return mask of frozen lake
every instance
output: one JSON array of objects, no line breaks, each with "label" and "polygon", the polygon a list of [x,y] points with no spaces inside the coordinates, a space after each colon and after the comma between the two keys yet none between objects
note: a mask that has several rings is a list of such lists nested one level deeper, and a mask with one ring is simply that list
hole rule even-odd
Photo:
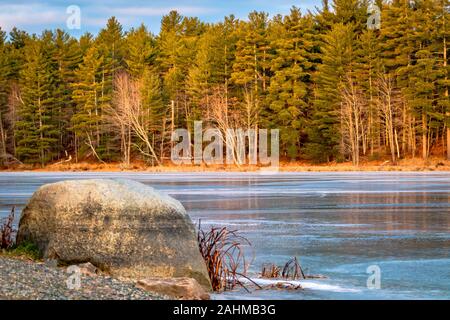
[{"label": "frozen lake", "polygon": [[[202,218],[202,224],[226,226],[239,230],[252,242],[255,252],[255,258],[250,272],[256,275],[261,269],[261,264],[269,262],[283,264],[293,256],[297,256],[307,273],[327,275],[328,279],[303,281],[304,290],[284,292],[280,291],[230,292],[218,297],[236,299],[450,299],[450,173],[281,173],[272,175],[252,173],[187,173],[167,174],[128,173],[0,173],[0,216],[4,217],[14,204],[20,209],[40,185],[61,180],[117,177],[134,179],[150,185],[173,196],[182,202],[195,223]],[[368,289],[366,284],[369,276],[366,272],[367,267],[377,265],[381,271],[381,289]]]}]

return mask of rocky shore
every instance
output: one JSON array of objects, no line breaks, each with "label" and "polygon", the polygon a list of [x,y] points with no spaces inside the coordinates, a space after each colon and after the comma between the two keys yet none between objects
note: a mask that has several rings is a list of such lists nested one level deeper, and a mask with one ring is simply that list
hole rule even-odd
[{"label": "rocky shore", "polygon": [[110,277],[99,275],[92,276],[81,274],[79,289],[70,289],[66,282],[72,274],[67,272],[66,268],[55,267],[47,264],[0,256],[0,300],[155,300],[168,299],[165,296],[151,293],[139,288],[132,282],[123,281]]},{"label": "rocky shore", "polygon": [[[205,263],[199,249],[195,227],[180,202],[141,183],[123,179],[99,180],[67,181],[44,185],[36,191],[22,212],[16,237],[9,246],[2,246],[4,255],[0,251],[0,299],[40,299],[139,300],[169,298],[173,299],[202,300],[210,298],[211,285]],[[14,258],[25,248],[33,248],[32,260],[47,261],[46,263]]]}]

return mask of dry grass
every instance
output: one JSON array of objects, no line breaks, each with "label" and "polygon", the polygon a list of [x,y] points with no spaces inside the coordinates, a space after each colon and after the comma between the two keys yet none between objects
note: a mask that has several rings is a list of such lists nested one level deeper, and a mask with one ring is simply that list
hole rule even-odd
[{"label": "dry grass", "polygon": [[281,273],[281,269],[280,267],[275,265],[276,264],[264,264],[262,267],[261,277],[264,278],[268,278],[270,279],[275,278],[279,278]]},{"label": "dry grass", "polygon": [[243,247],[251,247],[249,240],[242,236],[235,230],[230,230],[226,227],[219,228],[213,227],[208,231],[204,231],[201,227],[201,223],[199,220],[198,233],[198,241],[201,254],[206,264],[213,290],[220,291],[233,290],[236,286],[240,286],[246,289],[239,278],[243,277],[251,281],[246,275],[248,266],[250,261],[246,257]]},{"label": "dry grass", "polygon": [[0,226],[0,249],[9,249],[13,247],[15,243],[16,230],[14,229],[13,225],[15,214],[15,208],[13,207],[9,215],[1,221]]},{"label": "dry grass", "polygon": [[[91,171],[96,172],[153,172],[157,173],[162,172],[255,172],[265,168],[256,165],[238,167],[234,165],[186,165],[180,166],[172,164],[170,161],[166,161],[160,166],[150,166],[143,162],[135,161],[127,167],[121,163],[101,163],[83,162],[75,163],[71,162],[50,164],[44,167],[23,164],[0,169],[4,171],[31,171],[78,172]],[[279,170],[285,172],[327,172],[370,171],[450,171],[450,161],[445,160],[441,157],[434,156],[426,160],[419,158],[400,159],[396,164],[392,164],[389,160],[384,159],[371,161],[363,160],[359,166],[353,166],[351,162],[344,162],[340,163],[334,162],[323,164],[314,164],[310,162],[302,161],[280,161],[280,165]]]}]

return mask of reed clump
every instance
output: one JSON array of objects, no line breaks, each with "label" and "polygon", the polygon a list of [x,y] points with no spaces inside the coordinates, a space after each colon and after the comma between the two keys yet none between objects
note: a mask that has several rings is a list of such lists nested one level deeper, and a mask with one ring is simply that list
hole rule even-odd
[{"label": "reed clump", "polygon": [[220,291],[233,290],[237,285],[246,289],[240,279],[244,278],[252,282],[246,275],[250,262],[247,258],[244,248],[251,248],[251,244],[248,239],[240,235],[237,230],[230,230],[226,227],[211,227],[208,231],[202,230],[201,221],[199,221],[198,230],[198,241],[201,254],[206,264],[213,291]]},{"label": "reed clump", "polygon": [[16,234],[17,232],[14,227],[13,223],[14,223],[15,214],[15,210],[14,206],[11,210],[10,214],[5,218],[0,221],[0,249],[9,249],[13,247],[15,243]]},{"label": "reed clump", "polygon": [[277,266],[276,264],[270,263],[263,264],[261,274],[260,273],[261,278],[272,279],[293,280],[316,279],[326,279],[327,277],[323,275],[317,274],[305,274],[305,273],[296,256],[289,260],[282,266]]},{"label": "reed clump", "polygon": [[306,279],[307,277],[304,272],[296,256],[284,264],[284,266],[278,266],[272,263],[270,264],[264,264],[262,268],[261,275],[262,278],[277,279],[293,280]]}]

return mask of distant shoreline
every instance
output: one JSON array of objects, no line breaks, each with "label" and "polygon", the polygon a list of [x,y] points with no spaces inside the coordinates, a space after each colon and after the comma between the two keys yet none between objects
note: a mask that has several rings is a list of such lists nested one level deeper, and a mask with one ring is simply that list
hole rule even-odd
[{"label": "distant shoreline", "polygon": [[[105,163],[107,164],[81,162],[83,163],[63,163],[47,165],[43,167],[28,165],[18,165],[13,167],[0,169],[0,172],[142,172],[155,173],[200,172],[233,172],[237,173],[248,172],[275,171],[268,167],[250,166],[245,165],[240,167],[233,165],[228,166],[220,165],[207,166],[205,165],[193,166],[188,165],[178,166],[171,164],[167,164],[160,166],[149,166],[145,164],[136,162],[126,166],[121,163]],[[367,161],[358,166],[354,166],[351,162],[320,164],[313,164],[306,162],[281,162],[278,171],[283,172],[370,172],[389,171],[396,172],[435,171],[450,172],[450,162],[441,158],[431,158],[427,160],[417,158],[415,159],[402,159],[395,165],[387,161]]]}]

